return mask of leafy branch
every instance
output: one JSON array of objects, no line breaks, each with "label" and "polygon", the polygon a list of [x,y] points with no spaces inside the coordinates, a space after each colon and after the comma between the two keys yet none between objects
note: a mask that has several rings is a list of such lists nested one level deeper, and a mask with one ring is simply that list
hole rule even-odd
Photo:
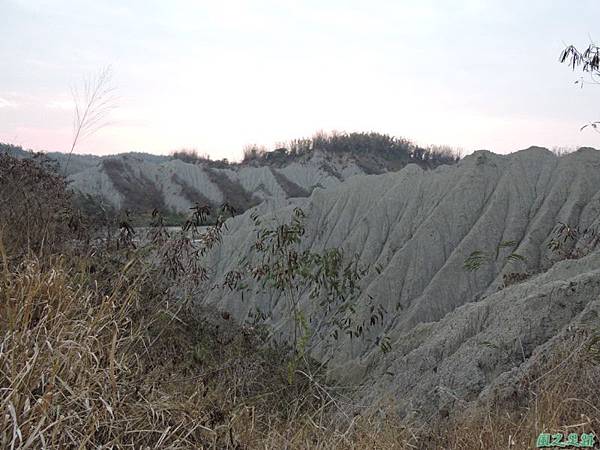
[{"label": "leafy branch", "polygon": [[[495,248],[494,252],[484,252],[480,250],[473,251],[465,260],[463,264],[464,269],[468,271],[475,271],[480,269],[485,264],[493,263],[499,259],[501,250],[505,248],[516,248],[517,242],[513,240],[501,241]],[[504,258],[508,262],[512,262],[525,261],[525,257],[515,252],[511,252]]]},{"label": "leafy branch", "polygon": [[[372,303],[373,298],[369,296],[370,318],[360,322],[355,321],[356,305],[361,293],[361,282],[370,269],[361,264],[357,255],[349,256],[340,248],[328,248],[318,251],[303,248],[303,237],[306,231],[304,223],[306,216],[302,209],[296,208],[287,222],[264,222],[256,213],[251,216],[256,228],[256,240],[251,246],[253,256],[241,262],[241,269],[229,272],[225,277],[224,287],[242,292],[250,290],[249,284],[243,281],[247,275],[256,283],[259,290],[273,290],[280,293],[293,322],[293,336],[291,340],[297,359],[303,358],[308,348],[331,338],[336,341],[343,335],[353,338],[365,338],[365,330],[370,327],[382,326],[387,312],[382,305],[375,307]],[[316,307],[308,312],[301,304],[301,299],[306,299]],[[390,344],[388,340],[377,342],[382,351],[387,351]],[[315,334],[316,330],[328,330],[326,334]],[[263,317],[262,313],[258,312],[258,317]]]},{"label": "leafy branch", "polygon": [[[590,43],[588,47],[583,51],[578,50],[575,46],[571,45],[567,46],[561,53],[559,57],[559,63],[565,63],[571,67],[574,72],[579,66],[583,72],[589,74],[593,84],[600,84],[600,47],[594,43]],[[590,126],[595,132],[600,132],[600,121],[593,121],[581,126],[580,131]],[[584,83],[583,78],[574,82],[579,85],[583,88]]]}]

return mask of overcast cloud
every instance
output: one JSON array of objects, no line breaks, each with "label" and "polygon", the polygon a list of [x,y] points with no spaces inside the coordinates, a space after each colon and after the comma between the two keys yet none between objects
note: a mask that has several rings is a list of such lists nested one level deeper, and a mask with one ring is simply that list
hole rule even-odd
[{"label": "overcast cloud", "polygon": [[587,45],[594,36],[600,3],[592,1],[361,1],[130,1],[0,0],[0,141],[16,143],[33,149],[69,150],[72,129],[71,86],[105,66],[112,66],[119,99],[111,118],[112,125],[81,143],[78,151],[102,154],[136,150],[162,154],[181,147],[192,147],[216,157],[240,158],[244,143],[268,144],[311,134],[317,130],[378,131],[406,137],[423,144],[449,144],[469,151],[484,148],[503,153],[531,146],[600,146],[600,135],[590,130],[578,131],[587,122],[600,119],[600,86],[589,85],[580,90],[573,82],[580,77],[558,62],[558,56],[565,44]]}]

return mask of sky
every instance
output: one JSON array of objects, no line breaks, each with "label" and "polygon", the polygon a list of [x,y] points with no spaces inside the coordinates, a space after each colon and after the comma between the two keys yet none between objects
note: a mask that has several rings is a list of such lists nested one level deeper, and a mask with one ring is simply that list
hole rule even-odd
[{"label": "sky", "polygon": [[116,98],[104,128],[78,142],[76,153],[108,154],[131,151],[165,154],[180,148],[192,148],[216,158],[240,159],[244,145],[257,144],[272,147],[275,143],[324,131],[375,131],[408,138],[419,144],[451,145],[468,153],[481,148],[504,154],[534,145],[549,147],[600,146],[600,135],[589,128],[579,131],[584,124],[600,119],[600,86],[574,84],[582,75],[557,62],[561,50],[570,43],[583,48],[600,35],[594,35],[600,10],[597,0],[488,0],[301,1],[283,0],[228,1],[155,0],[0,0],[0,140],[36,150],[69,151],[73,138],[73,89],[81,88],[82,82],[110,65]]}]

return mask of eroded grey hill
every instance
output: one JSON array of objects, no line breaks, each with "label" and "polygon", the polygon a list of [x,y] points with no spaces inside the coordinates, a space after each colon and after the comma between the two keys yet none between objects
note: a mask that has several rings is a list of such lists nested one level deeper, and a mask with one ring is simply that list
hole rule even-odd
[{"label": "eroded grey hill", "polygon": [[[240,212],[267,200],[306,197],[315,189],[332,187],[354,176],[399,170],[411,161],[415,161],[424,167],[434,167],[440,164],[454,164],[459,156],[444,148],[421,148],[408,141],[374,133],[352,133],[318,137],[303,141],[304,147],[280,148],[271,152],[258,151],[245,156],[243,162],[231,163],[226,160],[214,161],[190,151],[179,151],[170,156],[134,152],[105,156],[84,155],[53,152],[45,154],[67,178],[70,188],[93,209],[121,211],[127,210],[145,214],[157,209],[165,213],[185,214],[196,204],[215,206],[227,203]],[[20,158],[33,156],[19,147],[0,143],[0,152],[6,152]]]},{"label": "eroded grey hill", "polygon": [[[506,156],[478,150],[455,165],[425,171],[413,163],[396,172],[379,175],[353,177],[330,189],[315,189],[309,198],[269,201],[229,221],[229,229],[221,246],[210,256],[216,283],[246,255],[250,257],[256,229],[251,216],[257,213],[265,220],[286,221],[295,206],[306,211],[306,247],[312,249],[343,248],[347,254],[358,254],[362,263],[376,268],[366,277],[354,317],[356,323],[368,323],[374,307],[386,310],[383,321],[368,327],[360,340],[344,335],[334,341],[318,320],[311,325],[322,339],[310,350],[313,357],[327,362],[334,378],[360,387],[360,395],[371,400],[392,400],[403,415],[427,418],[444,408],[453,408],[504,391],[564,334],[598,317],[600,286],[600,255],[582,247],[582,258],[566,259],[549,246],[559,223],[584,229],[600,225],[600,152],[587,147],[560,158],[544,148],[529,148]],[[241,322],[258,309],[268,316],[279,340],[290,340],[294,322],[283,298],[257,288],[244,294],[220,288],[199,301],[229,311]],[[475,271],[465,271],[464,262],[475,250],[498,255]],[[307,317],[325,315],[304,293],[301,303]],[[383,338],[389,341],[390,351],[383,353],[380,344]],[[501,243],[514,240],[514,248],[503,248]],[[523,258],[508,258],[512,251]]]}]

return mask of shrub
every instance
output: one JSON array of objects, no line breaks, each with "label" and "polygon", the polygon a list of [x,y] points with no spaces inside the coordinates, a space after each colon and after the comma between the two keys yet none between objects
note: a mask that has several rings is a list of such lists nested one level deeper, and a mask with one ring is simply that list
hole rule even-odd
[{"label": "shrub", "polygon": [[[260,341],[252,331],[236,327],[224,320],[199,320],[186,316],[180,305],[166,303],[152,287],[155,283],[139,262],[113,266],[94,261],[97,274],[110,275],[96,286],[90,278],[91,260],[78,262],[81,270],[57,255],[45,269],[36,259],[26,261],[20,269],[4,274],[0,281],[0,431],[0,443],[12,448],[70,448],[100,446],[142,448],[219,448],[239,446],[242,438],[255,439],[276,423],[283,423],[306,410],[317,411],[320,406],[308,397],[296,412],[286,404],[298,396],[311,395],[312,388],[305,377],[290,386],[285,379],[285,353],[259,349]],[[257,434],[247,436],[252,426]]]},{"label": "shrub", "polygon": [[573,226],[560,222],[554,228],[552,233],[553,237],[548,244],[548,248],[557,256],[559,260],[568,259],[578,259],[596,250],[600,244],[600,229],[596,226],[592,226],[588,228],[584,228],[580,226]]},{"label": "shrub", "polygon": [[263,159],[267,153],[267,149],[263,146],[253,145],[246,145],[243,149],[243,163],[249,163],[253,161],[259,161]]},{"label": "shrub", "polygon": [[10,256],[21,258],[25,253],[48,254],[58,251],[64,247],[66,236],[79,226],[71,204],[71,195],[67,192],[64,178],[49,168],[41,155],[35,158],[19,159],[0,153],[0,238]]},{"label": "shrub", "polygon": [[350,133],[338,132],[318,132],[310,138],[295,139],[285,143],[277,143],[277,149],[268,153],[265,148],[254,145],[248,146],[244,149],[243,163],[284,165],[316,150],[332,154],[347,154],[355,156],[359,165],[364,166],[368,173],[378,173],[379,171],[372,168],[370,162],[364,157],[375,156],[388,162],[392,170],[396,170],[411,162],[416,163],[425,168],[433,168],[443,164],[452,164],[460,160],[460,151],[447,146],[431,146],[424,148],[416,145],[407,139],[374,132],[354,132]]},{"label": "shrub", "polygon": [[182,149],[171,152],[171,156],[172,158],[181,160],[187,163],[196,164],[203,162],[211,161],[210,155],[205,153],[200,155],[197,150],[193,149]]}]

